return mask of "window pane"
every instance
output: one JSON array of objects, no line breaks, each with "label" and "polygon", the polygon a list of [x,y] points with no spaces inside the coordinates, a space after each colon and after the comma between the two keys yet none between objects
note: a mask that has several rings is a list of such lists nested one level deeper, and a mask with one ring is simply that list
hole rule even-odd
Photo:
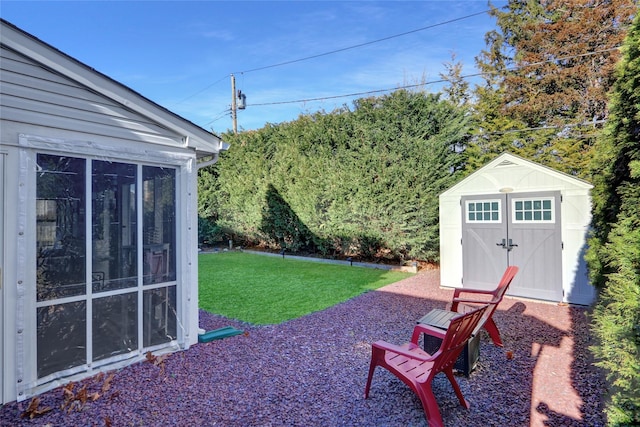
[{"label": "window pane", "polygon": [[542,219],[542,212],[538,211],[534,211],[534,220],[539,221]]},{"label": "window pane", "polygon": [[37,300],[40,301],[86,294],[86,275],[85,256],[86,252],[85,229],[85,159],[39,154],[36,162],[41,169],[37,172],[36,185],[36,241],[37,257],[36,262]]},{"label": "window pane", "polygon": [[491,205],[491,209],[495,211],[499,210],[498,209],[498,202],[492,202]]},{"label": "window pane", "polygon": [[522,210],[523,208],[523,203],[520,201],[516,201],[515,204],[515,209],[518,210]]},{"label": "window pane", "polygon": [[92,197],[93,215],[92,231],[93,257],[92,261],[93,281],[93,291],[97,292],[120,289],[137,286],[137,258],[136,253],[137,243],[136,232],[137,228],[136,215],[136,165],[102,161],[92,161]]},{"label": "window pane", "polygon": [[497,212],[492,212],[492,221],[498,221],[499,219],[499,213]]},{"label": "window pane", "polygon": [[533,201],[533,209],[534,209],[538,210],[542,208],[542,202],[540,200],[537,200]]},{"label": "window pane", "polygon": [[93,360],[100,360],[112,356],[137,350],[138,345],[137,332],[137,292],[100,298],[93,300]]},{"label": "window pane", "polygon": [[552,220],[551,213],[550,211],[544,211],[543,214],[543,219],[546,221],[550,221]]},{"label": "window pane", "polygon": [[143,167],[143,219],[144,265],[143,270],[144,284],[159,283],[176,280],[176,209],[175,196],[175,169],[167,169],[156,167]]},{"label": "window pane", "polygon": [[37,308],[37,376],[41,378],[52,373],[85,364],[86,360],[86,305],[85,301],[54,305]]},{"label": "window pane", "polygon": [[516,220],[518,221],[522,221],[523,219],[523,213],[521,212],[516,212],[515,215]]},{"label": "window pane", "polygon": [[543,203],[543,209],[548,210],[552,209],[551,208],[551,200],[544,200]]},{"label": "window pane", "polygon": [[531,210],[532,208],[532,201],[525,201],[524,204],[524,209],[527,210]]},{"label": "window pane", "polygon": [[144,291],[144,309],[143,314],[144,321],[143,326],[144,334],[144,347],[156,345],[168,342],[177,338],[176,305],[176,286],[169,286],[171,287]]}]

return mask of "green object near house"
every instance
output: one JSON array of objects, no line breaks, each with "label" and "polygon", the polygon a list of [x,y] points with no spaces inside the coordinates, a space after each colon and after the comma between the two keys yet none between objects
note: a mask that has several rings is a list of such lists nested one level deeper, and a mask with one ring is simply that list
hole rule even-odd
[{"label": "green object near house", "polygon": [[198,343],[204,343],[233,336],[239,335],[245,332],[230,326],[225,327],[210,331],[198,335]]}]

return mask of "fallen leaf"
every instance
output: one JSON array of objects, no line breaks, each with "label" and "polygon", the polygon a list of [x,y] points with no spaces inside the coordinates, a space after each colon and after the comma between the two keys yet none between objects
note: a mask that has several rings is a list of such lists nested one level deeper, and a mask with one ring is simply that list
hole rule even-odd
[{"label": "fallen leaf", "polygon": [[102,390],[101,388],[102,393],[108,392],[107,391],[110,389],[111,385],[111,381],[113,380],[115,374],[112,372],[105,380],[102,386]]},{"label": "fallen leaf", "polygon": [[49,407],[39,408],[40,402],[40,398],[34,397],[30,402],[26,410],[21,414],[21,418],[29,417],[29,419],[33,419],[34,417],[42,415],[52,410],[53,409]]}]

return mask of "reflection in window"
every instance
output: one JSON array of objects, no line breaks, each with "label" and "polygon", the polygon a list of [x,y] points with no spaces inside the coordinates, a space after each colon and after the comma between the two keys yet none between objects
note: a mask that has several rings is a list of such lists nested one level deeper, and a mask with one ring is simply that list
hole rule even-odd
[{"label": "reflection in window", "polygon": [[36,176],[36,200],[37,300],[41,301],[85,294],[86,271],[85,262],[86,247],[85,230],[85,159],[38,154],[37,159],[39,169]]},{"label": "reflection in window", "polygon": [[86,301],[81,301],[70,303],[45,306],[37,309],[37,372],[38,378],[66,369],[86,363]]},{"label": "reflection in window", "polygon": [[144,313],[143,334],[145,347],[152,346],[169,342],[177,338],[176,305],[176,286],[170,286],[168,287],[144,291],[143,306]]},{"label": "reflection in window", "polygon": [[157,167],[145,167],[143,169],[143,237],[144,249],[143,266],[144,284],[152,284],[176,280],[176,220],[175,169],[168,169]]},{"label": "reflection in window", "polygon": [[[37,376],[41,378],[66,370],[82,370],[91,362],[139,351],[143,347],[159,346],[177,339],[176,229],[176,169],[38,154],[36,177],[36,258]],[[91,261],[87,262],[87,253],[91,253]]]},{"label": "reflection in window", "polygon": [[[93,292],[101,292],[126,288],[137,286],[136,225],[136,165],[102,161],[92,161],[92,239],[93,251],[92,270],[94,274],[93,287]],[[103,280],[95,280],[99,274]]]},{"label": "reflection in window", "polygon": [[98,298],[93,300],[93,360],[101,360],[108,357],[133,351],[138,348],[137,332],[137,292]]}]

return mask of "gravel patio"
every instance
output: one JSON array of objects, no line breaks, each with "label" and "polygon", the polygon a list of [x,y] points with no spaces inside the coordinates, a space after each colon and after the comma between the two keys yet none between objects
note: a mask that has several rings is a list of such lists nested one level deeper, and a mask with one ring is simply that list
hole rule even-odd
[{"label": "gravel patio", "polygon": [[[439,270],[425,270],[410,278],[365,294],[333,307],[280,325],[256,326],[201,312],[200,326],[208,331],[229,325],[244,330],[245,334],[193,346],[187,351],[171,355],[159,363],[143,362],[115,372],[108,390],[101,392],[104,377],[84,381],[89,392],[100,392],[98,399],[62,411],[63,392],[59,389],[41,395],[41,407],[50,406],[53,410],[32,420],[19,418],[29,402],[7,404],[0,409],[0,425],[61,426],[377,426],[427,426],[419,399],[405,385],[383,369],[376,370],[369,400],[363,398],[370,353],[370,343],[379,339],[399,344],[409,339],[415,321],[433,308],[444,308],[451,298],[452,290],[439,288]],[[605,426],[601,403],[606,388],[602,374],[593,367],[589,350],[588,311],[584,308],[506,298],[493,316],[505,342],[505,348],[494,347],[486,332],[482,336],[478,367],[469,378],[457,377],[463,393],[471,405],[470,411],[461,407],[445,376],[440,374],[434,382],[434,390],[446,426]],[[506,359],[507,350],[513,351],[514,359]]]}]

